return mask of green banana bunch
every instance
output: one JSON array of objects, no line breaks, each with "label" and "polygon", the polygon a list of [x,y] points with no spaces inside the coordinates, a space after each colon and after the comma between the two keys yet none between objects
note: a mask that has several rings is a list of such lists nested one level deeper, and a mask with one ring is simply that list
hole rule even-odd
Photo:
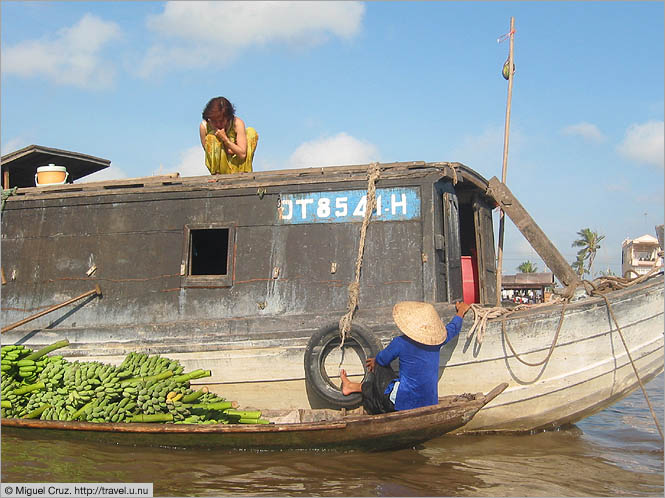
[{"label": "green banana bunch", "polygon": [[6,346],[2,346],[0,354],[0,368],[3,375],[15,375],[18,370],[18,362],[33,352],[32,350],[22,345],[8,345]]},{"label": "green banana bunch", "polygon": [[49,352],[69,344],[66,339],[35,352],[21,344],[2,347],[2,402],[1,413],[3,417],[40,418],[44,420],[71,420],[118,423],[142,422],[193,423],[205,424],[220,423],[267,423],[260,419],[260,412],[240,412],[228,408],[232,404],[214,393],[189,389],[189,380],[210,376],[210,371],[196,370],[183,375],[183,367],[178,361],[156,355],[150,356],[143,353],[129,353],[118,367],[96,361],[68,361],[61,356],[45,356]]},{"label": "green banana bunch", "polygon": [[2,417],[6,417],[11,418],[16,416],[17,411],[21,409],[22,405],[27,404],[28,398],[26,397],[21,397],[13,392],[20,387],[21,383],[14,378],[8,375],[2,375],[1,390],[0,396],[3,402],[6,401],[11,405],[7,407],[3,406],[1,412]]},{"label": "green banana bunch", "polygon": [[137,409],[140,414],[153,414],[167,411],[166,397],[169,392],[169,383],[162,381],[150,380],[148,381],[142,381],[138,383],[137,404]]}]

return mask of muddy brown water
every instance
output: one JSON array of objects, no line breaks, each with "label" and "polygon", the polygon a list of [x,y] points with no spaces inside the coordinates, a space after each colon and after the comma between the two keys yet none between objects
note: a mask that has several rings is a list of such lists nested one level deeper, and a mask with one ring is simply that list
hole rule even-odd
[{"label": "muddy brown water", "polygon": [[[444,436],[415,448],[381,453],[313,451],[252,452],[118,446],[97,443],[39,439],[28,435],[2,434],[2,482],[153,482],[154,496],[664,496],[663,445],[642,394],[639,390],[617,404],[572,426],[555,431],[524,435],[482,435]],[[648,395],[663,427],[663,392],[664,378],[663,373],[647,385]]]}]

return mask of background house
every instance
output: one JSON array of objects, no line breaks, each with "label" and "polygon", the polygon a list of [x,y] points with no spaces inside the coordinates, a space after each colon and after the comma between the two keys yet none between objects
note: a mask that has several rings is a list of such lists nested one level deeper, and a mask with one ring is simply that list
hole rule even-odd
[{"label": "background house", "polygon": [[661,266],[663,262],[661,247],[657,238],[651,235],[646,234],[635,239],[626,239],[622,244],[622,275],[635,277],[635,274],[627,275],[627,272],[634,272],[638,275],[646,274],[656,266]]},{"label": "background house", "polygon": [[551,295],[551,290],[554,286],[554,275],[550,272],[534,272],[530,273],[520,273],[512,275],[502,275],[502,300],[508,300],[522,304],[531,303],[540,303],[548,300]]}]

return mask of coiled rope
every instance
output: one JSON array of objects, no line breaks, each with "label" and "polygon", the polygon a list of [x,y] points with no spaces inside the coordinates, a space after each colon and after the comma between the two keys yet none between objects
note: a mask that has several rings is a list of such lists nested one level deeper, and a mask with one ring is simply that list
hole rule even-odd
[{"label": "coiled rope", "polygon": [[348,298],[347,313],[339,320],[339,327],[341,340],[339,348],[343,348],[346,336],[350,330],[354,312],[356,310],[359,298],[359,283],[363,257],[366,237],[366,232],[373,212],[376,207],[376,189],[375,184],[381,173],[377,162],[370,164],[368,171],[368,181],[366,207],[363,221],[360,232],[360,238],[355,268],[355,278],[348,288]]},{"label": "coiled rope", "polygon": [[[545,358],[541,361],[535,363],[527,362],[516,352],[510,341],[505,329],[505,320],[513,314],[526,309],[533,309],[544,306],[551,306],[552,302],[529,305],[519,305],[511,309],[497,307],[485,308],[473,303],[471,307],[474,313],[474,322],[468,333],[467,338],[471,337],[475,331],[477,344],[482,344],[488,320],[500,317],[502,334],[515,359],[528,366],[541,366],[549,360],[557,343],[564,319],[565,309],[572,298],[568,297],[564,299],[555,298],[554,303],[561,302],[562,306],[559,323],[551,345]],[[616,327],[627,354],[629,360],[648,405],[655,424],[662,439],[663,433],[653,408],[628,347],[609,300],[605,294],[608,292],[627,288],[643,282],[663,269],[662,265],[653,268],[650,272],[635,278],[608,276],[600,277],[592,281],[584,280],[577,285],[583,285],[588,295],[594,297],[602,297],[605,302],[611,317]],[[569,292],[570,297],[574,292]]]}]

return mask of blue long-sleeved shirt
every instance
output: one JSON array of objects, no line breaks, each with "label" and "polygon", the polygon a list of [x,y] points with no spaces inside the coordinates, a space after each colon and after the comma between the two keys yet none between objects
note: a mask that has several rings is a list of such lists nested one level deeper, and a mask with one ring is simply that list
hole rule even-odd
[{"label": "blue long-sleeved shirt", "polygon": [[388,366],[395,358],[399,358],[399,378],[391,382],[385,392],[390,394],[396,381],[400,381],[395,400],[395,410],[402,410],[438,404],[438,376],[440,352],[441,347],[459,334],[462,326],[462,318],[456,315],[446,326],[447,334],[446,340],[442,344],[430,346],[421,344],[403,335],[394,338],[389,345],[376,355],[376,361],[379,365]]}]

